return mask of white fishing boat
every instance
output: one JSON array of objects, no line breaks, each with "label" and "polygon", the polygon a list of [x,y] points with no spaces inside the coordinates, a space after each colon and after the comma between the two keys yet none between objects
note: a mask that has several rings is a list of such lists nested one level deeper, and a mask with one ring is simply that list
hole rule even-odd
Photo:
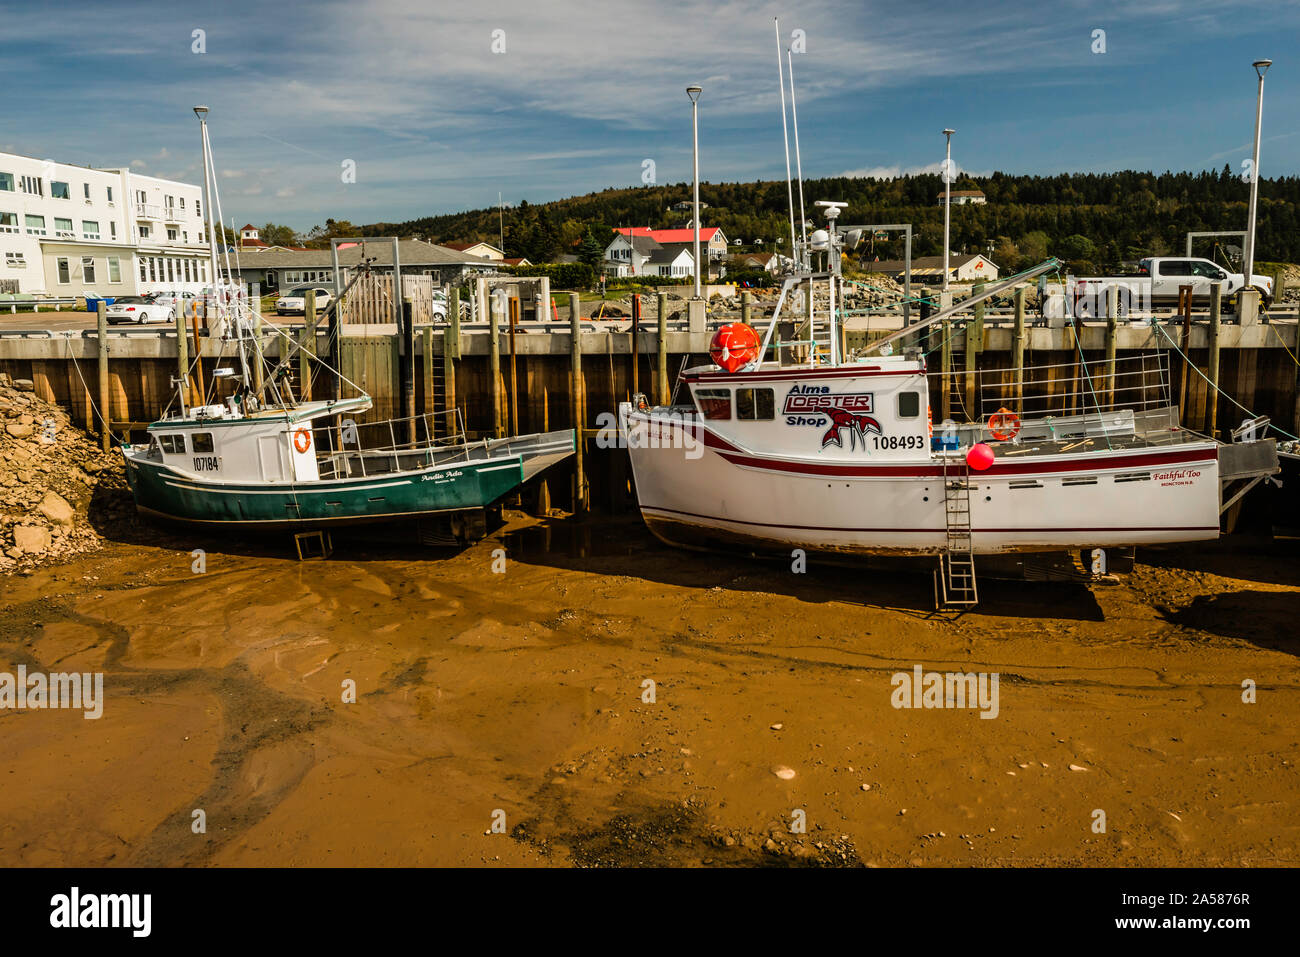
[{"label": "white fishing boat", "polygon": [[[713,338],[712,363],[683,370],[677,404],[649,408],[641,396],[619,407],[620,424],[629,449],[640,510],[649,528],[666,543],[687,546],[799,549],[851,555],[940,555],[936,584],[940,605],[971,605],[978,600],[973,556],[1000,553],[1099,549],[1212,539],[1220,533],[1220,512],[1278,464],[1273,442],[1261,437],[1228,445],[1182,428],[1168,389],[1167,352],[1117,363],[1114,377],[1080,359],[1077,376],[1038,374],[1054,383],[1049,393],[1017,386],[1006,373],[987,377],[971,421],[935,423],[927,364],[918,335],[965,310],[1057,265],[1053,260],[874,343],[857,356],[843,348],[840,261],[847,239],[834,220],[841,204],[820,204],[828,207],[829,227],[810,236],[807,262],[824,255],[826,268],[788,276],[761,341],[749,327],[726,326]],[[796,290],[828,303],[820,313],[797,312],[795,341],[773,342],[785,308]]]}]

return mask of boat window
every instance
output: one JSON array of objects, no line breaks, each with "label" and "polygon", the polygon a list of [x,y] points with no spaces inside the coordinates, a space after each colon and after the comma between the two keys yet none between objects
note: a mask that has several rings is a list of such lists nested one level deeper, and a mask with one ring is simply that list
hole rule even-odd
[{"label": "boat window", "polygon": [[193,453],[212,453],[214,448],[212,433],[193,433],[191,441]]},{"label": "boat window", "polygon": [[898,395],[897,413],[899,418],[908,418],[917,417],[920,413],[919,393],[914,391],[900,392]]},{"label": "boat window", "polygon": [[769,388],[741,388],[736,390],[736,418],[740,420],[771,420],[775,419],[774,404],[774,390]]},{"label": "boat window", "polygon": [[184,435],[161,435],[159,438],[160,445],[164,453],[176,454],[185,452]]},{"label": "boat window", "polygon": [[731,419],[731,389],[701,389],[695,390],[694,395],[701,414],[707,419],[722,420]]}]

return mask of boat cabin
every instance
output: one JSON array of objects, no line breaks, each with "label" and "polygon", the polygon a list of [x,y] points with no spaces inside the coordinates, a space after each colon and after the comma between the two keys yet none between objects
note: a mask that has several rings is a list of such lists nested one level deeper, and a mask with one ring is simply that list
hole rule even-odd
[{"label": "boat cabin", "polygon": [[787,455],[813,453],[826,460],[903,459],[929,458],[931,419],[924,360],[888,355],[834,367],[790,367],[767,362],[751,371],[725,372],[712,365],[692,368],[682,375],[690,390],[693,414],[720,437],[750,451]]},{"label": "boat cabin", "polygon": [[183,416],[152,422],[148,428],[149,444],[144,454],[188,476],[217,482],[285,484],[318,481],[320,476],[313,419],[357,409],[349,399],[341,402],[311,402],[291,410],[269,410],[244,416],[222,405],[193,407]]}]

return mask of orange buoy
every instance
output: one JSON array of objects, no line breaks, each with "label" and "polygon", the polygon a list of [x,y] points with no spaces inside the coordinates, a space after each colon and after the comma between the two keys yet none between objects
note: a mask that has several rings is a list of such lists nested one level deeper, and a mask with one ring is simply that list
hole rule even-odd
[{"label": "orange buoy", "polygon": [[713,336],[710,347],[710,356],[716,365],[729,372],[734,372],[758,358],[761,344],[756,330],[751,326],[741,323],[730,323],[719,328]]},{"label": "orange buoy", "polygon": [[307,452],[311,445],[311,436],[309,431],[300,427],[294,434],[294,446],[299,453],[303,453]]},{"label": "orange buoy", "polygon": [[988,422],[988,430],[993,439],[1000,441],[1007,441],[1014,438],[1021,431],[1021,418],[1015,413],[1003,407],[990,416]]}]

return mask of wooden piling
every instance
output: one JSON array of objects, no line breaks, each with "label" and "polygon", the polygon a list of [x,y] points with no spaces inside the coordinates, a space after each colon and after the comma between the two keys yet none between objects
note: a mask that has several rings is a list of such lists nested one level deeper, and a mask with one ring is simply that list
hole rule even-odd
[{"label": "wooden piling", "polygon": [[314,293],[309,290],[304,315],[304,327],[298,353],[299,397],[301,401],[310,401],[312,397],[312,386],[313,368],[311,362],[317,347],[316,327],[317,323],[314,306]]},{"label": "wooden piling", "polygon": [[659,292],[657,299],[658,313],[657,317],[658,323],[657,357],[658,373],[658,385],[657,398],[660,405],[667,405],[670,401],[668,377],[667,320],[668,295],[664,292]]},{"label": "wooden piling", "polygon": [[262,317],[259,304],[253,311],[253,332],[256,345],[253,356],[253,384],[254,394],[260,402],[263,394],[264,380],[264,373],[261,348],[262,340]]},{"label": "wooden piling", "polygon": [[400,316],[401,348],[400,380],[403,415],[407,423],[407,441],[413,445],[417,440],[416,428],[415,367],[414,309],[412,300],[404,299],[401,304]]},{"label": "wooden piling", "polygon": [[520,311],[520,301],[518,297],[512,297],[508,300],[509,310],[509,325],[510,379],[509,411],[510,423],[510,435],[514,436],[519,434],[518,419],[518,380],[516,346],[516,328]]},{"label": "wooden piling", "polygon": [[1181,369],[1179,393],[1179,423],[1185,423],[1190,400],[1191,360],[1189,355],[1192,305],[1192,285],[1179,285],[1178,311],[1183,320],[1180,348],[1184,359]]},{"label": "wooden piling", "polygon": [[639,391],[639,354],[638,343],[640,327],[641,301],[640,295],[634,293],[632,299],[631,352],[631,395],[636,395]]},{"label": "wooden piling", "polygon": [[1210,384],[1207,396],[1207,418],[1206,431],[1210,437],[1217,438],[1218,387],[1220,371],[1220,333],[1222,302],[1222,282],[1211,282],[1211,288],[1208,333],[1208,376]]},{"label": "wooden piling", "polygon": [[1114,409],[1116,394],[1117,346],[1117,338],[1119,295],[1118,287],[1112,285],[1107,290],[1107,305],[1105,343],[1106,365],[1106,378],[1105,391],[1107,398],[1107,409]]},{"label": "wooden piling", "polygon": [[501,404],[502,380],[500,366],[499,297],[490,296],[487,311],[487,319],[489,327],[489,373],[492,401],[493,437],[500,438],[503,434],[503,420]]},{"label": "wooden piling", "polygon": [[188,344],[185,326],[186,322],[185,309],[183,303],[176,309],[175,324],[177,339],[177,362],[178,376],[177,395],[181,397],[184,404],[188,405],[190,400],[188,358]]},{"label": "wooden piling", "polygon": [[317,325],[317,315],[314,289],[308,289],[304,297],[304,327],[298,355],[299,398],[306,402],[312,398],[312,374],[311,355],[315,354],[317,345],[315,332]]},{"label": "wooden piling", "polygon": [[[982,348],[985,306],[981,301],[973,307],[974,316],[973,321],[967,324],[964,339],[964,371],[963,380],[965,395],[965,406],[969,417],[974,421],[979,421],[980,415],[976,400],[976,360]],[[972,295],[979,295],[984,289],[984,284],[975,284],[972,288]]]},{"label": "wooden piling", "polygon": [[109,346],[107,334],[106,302],[101,298],[97,304],[97,348],[98,370],[98,402],[101,424],[101,441],[103,451],[107,452],[110,447],[111,430],[109,420]]},{"label": "wooden piling", "polygon": [[1014,372],[1014,393],[1017,413],[1024,415],[1023,403],[1024,393],[1024,358],[1026,335],[1026,308],[1027,288],[1022,286],[1014,291],[1014,322],[1012,344],[1012,364]]},{"label": "wooden piling", "polygon": [[746,325],[752,325],[751,316],[753,300],[752,293],[748,290],[742,291],[741,306],[741,322]]},{"label": "wooden piling", "polygon": [[569,388],[572,425],[576,433],[574,508],[575,514],[585,514],[588,502],[585,469],[585,424],[581,353],[581,322],[580,299],[578,293],[570,293],[569,300],[571,331],[571,368]]}]

